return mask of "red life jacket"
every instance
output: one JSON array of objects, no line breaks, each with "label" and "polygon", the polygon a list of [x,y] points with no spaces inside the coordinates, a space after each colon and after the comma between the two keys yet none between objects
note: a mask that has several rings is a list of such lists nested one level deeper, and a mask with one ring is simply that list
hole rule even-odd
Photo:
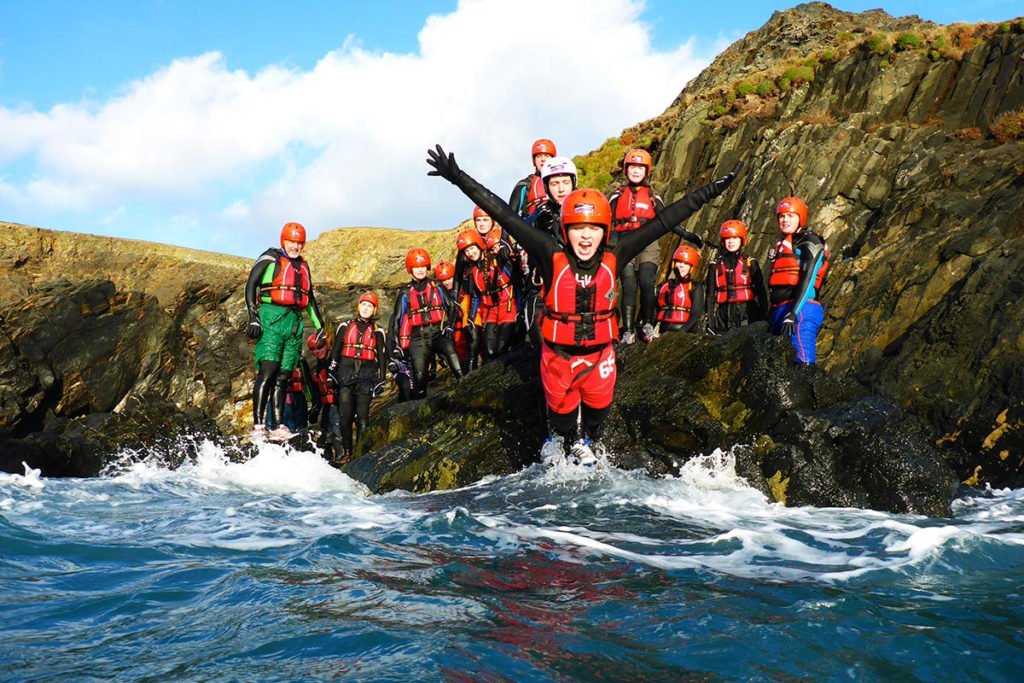
[{"label": "red life jacket", "polygon": [[538,174],[534,174],[531,179],[526,199],[526,205],[528,206],[546,198],[547,196],[546,189],[542,180]]},{"label": "red life jacket", "polygon": [[300,366],[296,366],[293,370],[286,384],[286,391],[289,393],[304,393],[305,385],[301,368]]},{"label": "red life jacket", "polygon": [[689,321],[693,302],[691,292],[693,288],[693,282],[666,281],[661,285],[658,295],[658,304],[657,321],[672,324],[683,324]]},{"label": "red life jacket", "polygon": [[544,307],[540,315],[541,333],[544,339],[551,343],[570,346],[600,347],[610,343],[618,338],[618,323],[616,313],[616,303],[618,296],[616,285],[616,256],[608,250],[604,252],[596,274],[585,284],[578,281],[565,252],[558,251],[553,255],[552,280],[543,295]]},{"label": "red life jacket", "polygon": [[293,306],[302,308],[307,307],[312,290],[310,270],[307,262],[298,258],[299,265],[297,269],[292,260],[281,254],[278,258],[273,279],[270,283],[261,285],[261,295],[262,301],[284,306]]},{"label": "red life jacket", "polygon": [[[771,266],[771,272],[768,283],[770,287],[794,287],[799,284],[801,272],[799,259],[794,250],[792,242],[792,236],[788,236],[779,240],[769,253],[769,262]],[[820,291],[821,286],[828,269],[828,250],[826,242],[824,250],[824,259],[818,271],[814,285],[815,291]]]},{"label": "red life jacket", "polygon": [[717,304],[734,303],[741,303],[751,301],[754,297],[753,289],[749,267],[750,263],[749,257],[738,258],[735,267],[730,270],[726,265],[724,258],[719,258],[715,263],[715,299]]},{"label": "red life jacket", "polygon": [[345,337],[342,343],[341,357],[364,361],[371,361],[376,360],[377,349],[376,344],[376,333],[377,327],[375,323],[368,324],[361,334],[357,323],[353,319],[347,326]]},{"label": "red life jacket", "polygon": [[492,307],[501,303],[508,304],[513,298],[511,275],[508,269],[502,266],[498,258],[490,255],[485,255],[473,265],[471,272],[471,280],[480,298],[482,305],[486,307]]},{"label": "red life jacket", "polygon": [[327,381],[328,371],[327,367],[323,366],[316,369],[313,374],[312,378],[317,387],[320,398],[321,404],[332,405],[335,403],[335,393]]},{"label": "red life jacket", "polygon": [[444,303],[439,288],[435,282],[428,282],[422,293],[415,287],[409,287],[407,316],[412,327],[416,327],[426,325],[439,324],[443,321]]},{"label": "red life jacket", "polygon": [[615,214],[613,218],[613,228],[617,231],[631,231],[637,229],[642,223],[655,217],[656,211],[654,198],[648,185],[633,186],[625,185],[620,187],[615,209]]}]

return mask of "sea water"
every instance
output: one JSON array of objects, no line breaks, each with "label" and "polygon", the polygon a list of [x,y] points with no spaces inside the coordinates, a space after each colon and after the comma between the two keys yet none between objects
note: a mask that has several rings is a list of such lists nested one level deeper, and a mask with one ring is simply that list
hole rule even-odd
[{"label": "sea water", "polygon": [[789,508],[770,502],[736,475],[731,455],[719,452],[687,462],[678,476],[658,479],[609,467],[533,466],[516,474],[441,493],[374,495],[312,452],[268,444],[249,462],[233,463],[220,448],[205,442],[198,457],[170,469],[159,454],[133,454],[99,479],[48,479],[32,471],[0,478],[0,681],[183,680],[216,681],[652,681],[711,680],[1019,681],[1024,675],[1024,490],[974,492],[956,501],[952,518],[935,519],[851,509]]}]

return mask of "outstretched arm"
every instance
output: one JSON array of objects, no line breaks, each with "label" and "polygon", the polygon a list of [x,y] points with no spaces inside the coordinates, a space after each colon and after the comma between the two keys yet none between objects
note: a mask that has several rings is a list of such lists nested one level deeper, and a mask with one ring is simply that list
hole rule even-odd
[{"label": "outstretched arm", "polygon": [[648,245],[665,234],[675,226],[688,218],[706,203],[723,193],[735,178],[743,164],[742,160],[726,175],[709,183],[668,206],[636,230],[624,236],[619,242],[616,253],[618,262],[624,265],[628,263]]},{"label": "outstretched arm", "polygon": [[452,153],[446,153],[441,146],[437,144],[436,149],[428,150],[427,163],[434,169],[427,174],[442,177],[458,187],[469,199],[479,206],[497,223],[509,232],[531,256],[539,261],[546,260],[557,248],[557,242],[551,237],[531,228],[510,206],[459,168]]}]

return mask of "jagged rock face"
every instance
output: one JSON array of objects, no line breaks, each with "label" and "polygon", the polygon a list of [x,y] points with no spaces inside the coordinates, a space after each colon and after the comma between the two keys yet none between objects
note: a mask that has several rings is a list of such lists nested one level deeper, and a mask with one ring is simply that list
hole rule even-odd
[{"label": "jagged rock face", "polygon": [[[690,220],[688,227],[717,242],[717,226],[729,218],[741,218],[750,228],[749,253],[763,262],[776,237],[774,207],[782,197],[794,194],[808,201],[811,227],[827,236],[833,264],[823,295],[827,317],[819,339],[820,364],[831,372],[850,374],[895,398],[904,409],[926,420],[961,476],[997,483],[1021,482],[1024,469],[1020,415],[1024,410],[1024,312],[1018,304],[1024,285],[1024,149],[1019,142],[961,139],[957,132],[970,127],[986,131],[998,114],[1024,105],[1024,34],[1006,32],[980,44],[960,61],[932,61],[921,53],[899,53],[887,68],[879,57],[859,48],[837,62],[820,65],[812,82],[779,101],[771,119],[747,117],[732,130],[707,123],[709,103],[696,100],[682,114],[656,163],[656,177],[668,177],[667,201],[745,159],[748,168],[719,201]],[[758,45],[786,26],[820,26],[815,17],[824,11],[834,19],[842,14],[816,3],[807,16],[781,15],[744,42]],[[740,44],[718,59],[718,69],[734,74],[746,58]],[[886,21],[891,31],[916,24]],[[831,34],[813,33],[816,48]],[[707,79],[686,88],[691,96]]]}]

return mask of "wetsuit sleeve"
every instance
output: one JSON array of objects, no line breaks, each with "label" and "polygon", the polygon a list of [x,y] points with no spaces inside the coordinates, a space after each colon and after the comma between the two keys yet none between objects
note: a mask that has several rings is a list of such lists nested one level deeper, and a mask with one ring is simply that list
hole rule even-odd
[{"label": "wetsuit sleeve", "polygon": [[400,346],[400,334],[403,320],[405,316],[408,298],[408,284],[400,289],[396,301],[388,327],[387,337],[388,347],[387,345],[388,356],[392,356],[396,348]]},{"label": "wetsuit sleeve", "polygon": [[320,404],[320,394],[317,386],[313,379],[309,366],[305,358],[299,358],[299,366],[303,381],[304,391],[308,403],[310,407]]},{"label": "wetsuit sleeve", "polygon": [[519,181],[515,186],[509,200],[508,205],[517,215],[521,215],[525,206],[528,189],[528,185],[524,180]]},{"label": "wetsuit sleeve", "polygon": [[309,295],[309,301],[306,310],[316,330],[320,330],[324,329],[324,323],[312,287],[311,287]]},{"label": "wetsuit sleeve", "polygon": [[257,259],[250,271],[245,287],[245,299],[247,311],[251,317],[256,317],[259,306],[259,292],[263,277],[268,266],[276,263],[276,259],[265,253]]},{"label": "wetsuit sleeve", "polygon": [[524,249],[537,267],[541,268],[546,281],[550,280],[551,257],[559,248],[555,239],[546,233],[534,229],[515,212],[511,207],[465,172],[461,171],[453,182],[467,197],[480,207],[505,230],[509,232]]},{"label": "wetsuit sleeve", "polygon": [[750,258],[748,267],[751,279],[751,284],[754,295],[756,311],[756,316],[755,321],[758,321],[767,319],[768,305],[768,294],[763,273],[756,259]]},{"label": "wetsuit sleeve", "polygon": [[378,328],[375,333],[376,347],[380,351],[376,354],[377,366],[377,373],[378,379],[382,381],[386,378],[387,358],[384,352],[387,345],[386,340],[386,336],[383,330]]},{"label": "wetsuit sleeve", "polygon": [[344,340],[347,334],[347,328],[349,323],[344,322],[339,324],[335,332],[335,337],[330,356],[332,368],[336,368],[341,356],[341,352],[344,344]]},{"label": "wetsuit sleeve", "polygon": [[690,319],[684,325],[681,331],[695,333],[700,333],[704,314],[704,303],[705,295],[703,285],[699,282],[694,282],[691,294],[692,307]]},{"label": "wetsuit sleeve", "polygon": [[710,262],[708,266],[704,281],[703,294],[705,305],[704,309],[707,315],[707,325],[710,330],[714,331],[717,326],[717,321],[715,317],[717,312],[715,272],[717,264],[717,259]]},{"label": "wetsuit sleeve", "polygon": [[669,232],[672,227],[684,221],[709,201],[720,195],[728,185],[720,180],[715,180],[669,205],[637,229],[622,236],[615,249],[619,270],[635,258],[648,245]]},{"label": "wetsuit sleeve", "polygon": [[814,286],[819,270],[824,266],[825,254],[825,244],[819,236],[811,232],[807,232],[802,235],[799,245],[794,246],[799,252],[801,276],[795,291],[795,303],[793,309],[794,315],[798,315],[807,301],[815,297],[816,293]]}]

